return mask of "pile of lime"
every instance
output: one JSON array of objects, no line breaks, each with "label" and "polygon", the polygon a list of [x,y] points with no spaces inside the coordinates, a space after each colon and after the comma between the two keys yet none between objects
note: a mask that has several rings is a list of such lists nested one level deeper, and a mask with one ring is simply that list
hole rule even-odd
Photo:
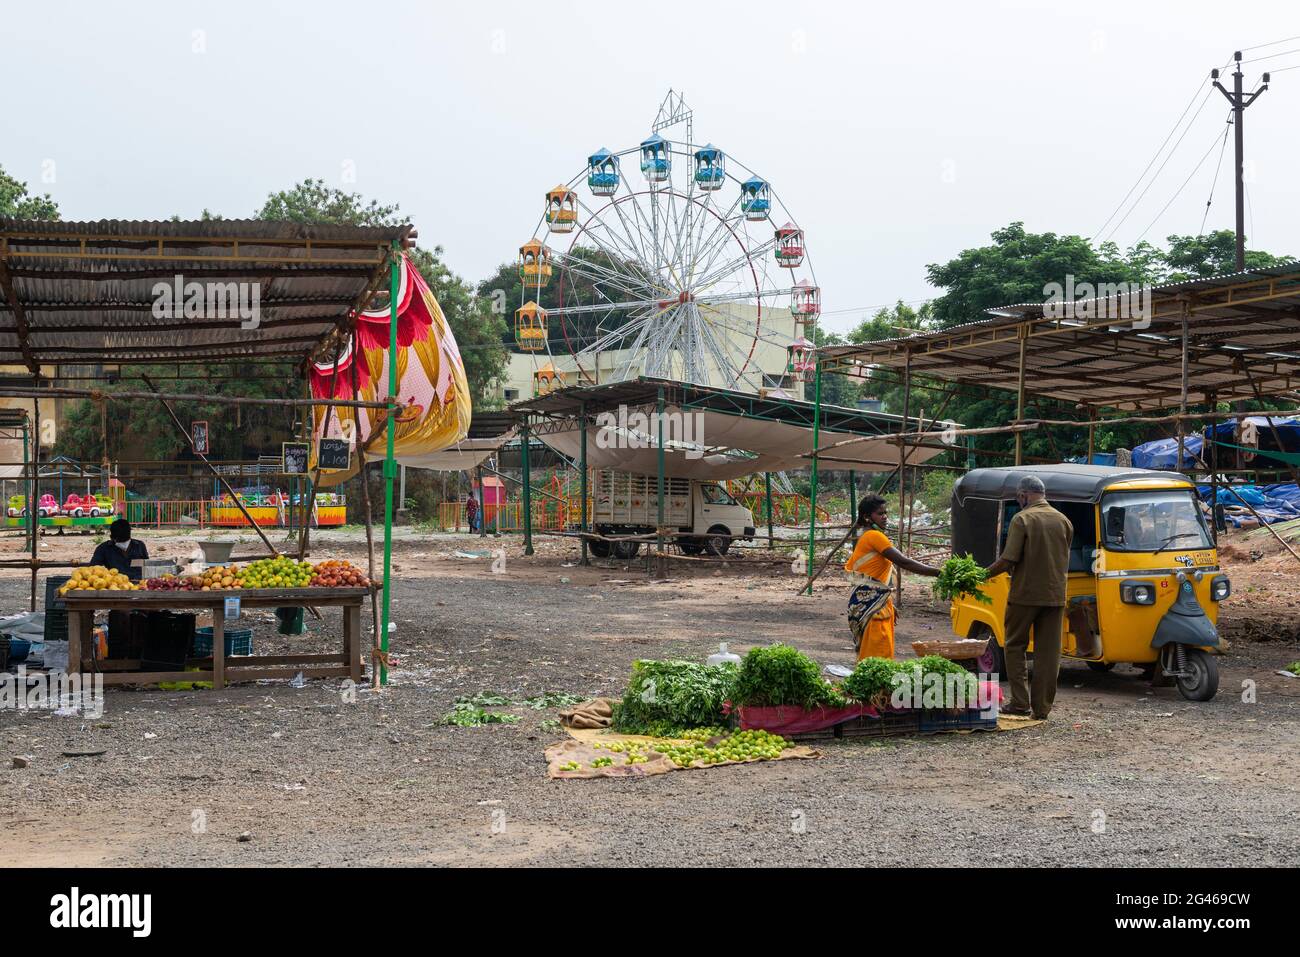
[{"label": "pile of lime", "polygon": [[[625,765],[645,763],[649,760],[645,752],[652,749],[646,744],[632,741],[615,741],[613,742],[593,742],[593,747],[598,750],[606,750],[616,754],[626,754]],[[594,761],[591,767],[606,766],[613,763],[613,758],[597,758],[596,761],[606,761],[604,765],[597,765]]]},{"label": "pile of lime", "polygon": [[654,749],[664,754],[679,767],[689,767],[697,763],[703,766],[732,761],[738,762],[775,759],[779,757],[784,749],[792,747],[793,743],[782,737],[762,730],[746,730],[730,735],[711,747],[701,741],[684,744],[669,742],[657,743]]}]

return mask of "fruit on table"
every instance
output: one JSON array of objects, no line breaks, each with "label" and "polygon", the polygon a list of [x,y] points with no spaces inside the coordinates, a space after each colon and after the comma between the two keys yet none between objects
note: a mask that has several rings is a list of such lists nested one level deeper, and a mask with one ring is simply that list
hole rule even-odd
[{"label": "fruit on table", "polygon": [[102,566],[87,566],[75,569],[68,582],[58,589],[59,595],[65,595],[71,591],[109,590],[118,591],[138,590],[138,585],[130,580],[128,576],[118,571]]},{"label": "fruit on table", "polygon": [[369,585],[369,580],[363,572],[346,560],[327,560],[313,566],[309,584],[313,586],[330,587],[365,587]]},{"label": "fruit on table", "polygon": [[246,565],[243,571],[242,579],[244,588],[299,588],[308,586],[311,582],[312,566],[309,562],[296,560],[285,556],[272,558],[260,559]]}]

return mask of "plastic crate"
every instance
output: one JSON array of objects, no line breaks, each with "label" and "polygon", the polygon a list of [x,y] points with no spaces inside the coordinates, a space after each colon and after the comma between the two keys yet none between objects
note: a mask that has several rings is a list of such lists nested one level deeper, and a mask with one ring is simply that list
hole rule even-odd
[{"label": "plastic crate", "polygon": [[58,595],[58,589],[71,580],[71,576],[50,576],[45,579],[45,608],[47,612],[52,609],[66,610],[66,605],[62,596]]},{"label": "plastic crate", "polygon": [[964,709],[956,711],[936,710],[920,710],[920,725],[919,729],[921,733],[935,733],[971,730],[996,730],[998,726],[996,710],[985,713],[982,709]]},{"label": "plastic crate", "polygon": [[[253,634],[251,629],[233,629],[227,628],[224,632],[224,656],[248,656],[253,654]],[[213,653],[213,627],[207,626],[196,629],[193,644],[193,657],[210,657]]]}]

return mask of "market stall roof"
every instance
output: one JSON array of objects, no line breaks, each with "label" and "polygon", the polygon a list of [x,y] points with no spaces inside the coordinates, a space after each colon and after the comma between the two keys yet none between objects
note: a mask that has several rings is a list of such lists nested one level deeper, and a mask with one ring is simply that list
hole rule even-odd
[{"label": "market stall roof", "polygon": [[253,220],[56,222],[0,219],[0,364],[22,364],[36,374],[42,365],[82,363],[207,362],[226,360],[303,361],[319,351],[331,334],[346,327],[349,314],[384,285],[392,241],[406,245],[415,234],[410,226],[356,227]]},{"label": "market stall roof", "polygon": [[989,310],[990,318],[929,333],[875,342],[818,349],[824,371],[869,378],[871,366],[902,369],[910,363],[911,373],[942,380],[1009,390],[1018,388],[1020,346],[1024,338],[1024,385],[1026,392],[1090,406],[1132,410],[1149,410],[1177,406],[1181,400],[1182,320],[1188,321],[1188,388],[1195,402],[1212,393],[1221,401],[1279,395],[1300,389],[1300,264],[1293,263],[1150,288],[1149,306],[1106,296],[1064,303],[1024,303]]},{"label": "market stall roof", "polygon": [[472,416],[466,438],[455,444],[439,451],[422,455],[403,457],[402,464],[408,467],[429,469],[439,471],[470,471],[498,452],[503,445],[517,436],[517,425],[515,417],[507,412],[481,412],[475,411]]},{"label": "market stall roof", "polygon": [[[813,402],[747,393],[726,389],[644,377],[600,386],[573,387],[513,403],[511,413],[528,422],[533,435],[574,461],[580,456],[582,416],[587,418],[587,457],[589,466],[648,475],[658,474],[657,426],[637,416],[654,413],[661,388],[665,405],[664,440],[665,475],[718,480],[753,474],[808,467],[811,462],[812,428],[816,412]],[[904,429],[902,416],[822,405],[818,459],[823,467],[867,471],[891,470],[899,464],[900,448],[893,436],[901,432],[933,431],[934,440],[909,442],[908,464],[920,464],[951,448],[941,442],[942,426],[912,418]],[[852,439],[862,439],[831,450],[826,446]]]}]

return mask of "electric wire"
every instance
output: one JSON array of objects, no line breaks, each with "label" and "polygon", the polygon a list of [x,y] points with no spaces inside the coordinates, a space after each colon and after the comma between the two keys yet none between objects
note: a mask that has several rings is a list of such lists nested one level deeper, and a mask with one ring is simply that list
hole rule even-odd
[{"label": "electric wire", "polygon": [[1210,97],[1214,92],[1214,87],[1209,87],[1197,110],[1153,176],[1125,214],[1106,236],[1105,241],[1109,241],[1128,219],[1140,204],[1174,155],[1208,102]]},{"label": "electric wire", "polygon": [[1138,238],[1136,242],[1141,242],[1169,208],[1177,199],[1213,151],[1214,146],[1218,145],[1219,137],[1217,133],[1207,150],[1196,164],[1178,189]]},{"label": "electric wire", "polygon": [[1090,238],[1090,242],[1096,239],[1106,228],[1120,211],[1155,163],[1183,122],[1199,95],[1202,88],[1203,81],[1197,84],[1196,90],[1171,130],[1137,179],[1114,210],[1103,224]]},{"label": "electric wire", "polygon": [[1212,203],[1213,197],[1219,178],[1228,139],[1228,133],[1231,128],[1232,122],[1231,118],[1225,126],[1220,154],[1217,162],[1214,176],[1212,180],[1201,225],[1198,234],[1198,238],[1204,235],[1205,228]]}]

